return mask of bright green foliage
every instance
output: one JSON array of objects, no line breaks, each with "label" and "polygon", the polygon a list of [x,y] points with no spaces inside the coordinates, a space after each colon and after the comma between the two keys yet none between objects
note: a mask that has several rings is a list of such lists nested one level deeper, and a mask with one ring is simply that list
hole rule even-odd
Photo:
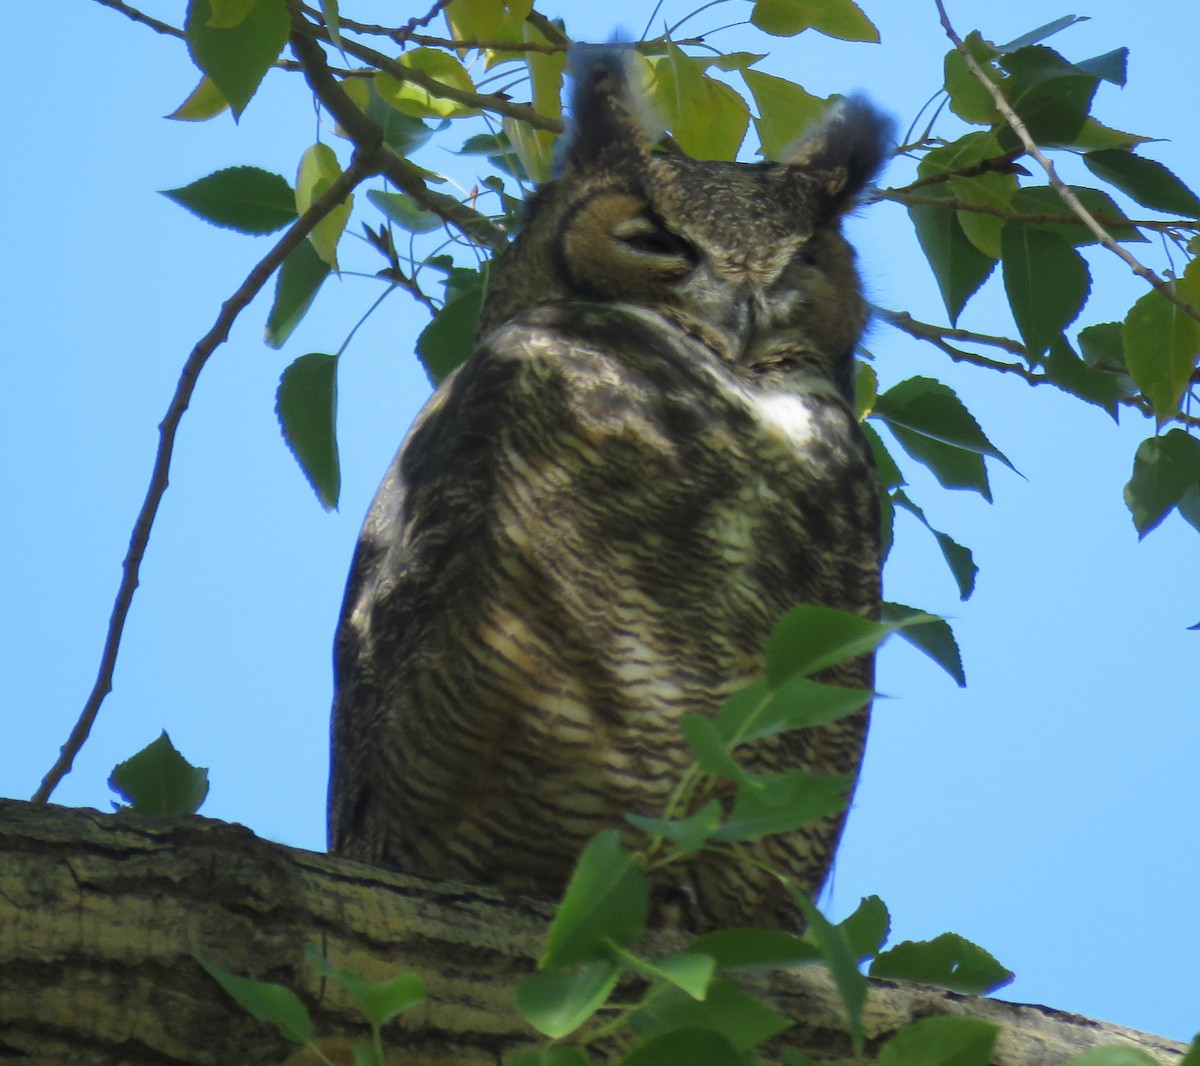
[{"label": "bright green foliage", "polygon": [[905,941],[877,955],[870,967],[871,976],[935,985],[966,994],[988,994],[1011,982],[1013,975],[985,950],[955,934],[946,933],[930,941]]},{"label": "bright green foliage", "polygon": [[[335,183],[342,173],[334,151],[327,145],[318,143],[310,147],[301,157],[295,186],[295,207],[301,215]],[[308,235],[308,239],[322,260],[330,265],[334,270],[338,269],[336,249],[352,210],[354,196],[350,195],[321,219]]]},{"label": "bright green foliage", "polygon": [[339,497],[341,480],[336,431],[337,390],[336,386],[337,356],[319,353],[310,353],[296,359],[283,373],[276,395],[276,412],[285,439],[326,509],[336,508]]},{"label": "bright green foliage", "polygon": [[263,77],[284,47],[290,27],[290,20],[284,0],[236,0],[239,6],[235,11],[229,4],[229,16],[214,26],[214,6],[211,0],[189,0],[185,26],[189,51],[195,63],[210,79],[228,103],[236,118],[240,115],[256,91]]},{"label": "bright green foliage", "polygon": [[[1151,401],[1160,424],[1172,417],[1190,381],[1200,355],[1200,323],[1158,291],[1151,291],[1139,299],[1129,311],[1122,328],[1122,340],[1126,366],[1140,390]],[[1194,259],[1179,279],[1170,283],[1175,294],[1195,307],[1200,306],[1200,267]]]},{"label": "bright green foliage", "polygon": [[255,167],[244,166],[224,169],[181,188],[165,190],[163,194],[212,224],[252,234],[270,233],[291,223],[297,216],[293,190],[283,177]]},{"label": "bright green foliage", "polygon": [[1200,441],[1182,429],[1173,429],[1162,436],[1152,437],[1142,442],[1136,453],[1132,476],[1125,488],[1125,499],[1139,536],[1143,537],[1160,523],[1173,508],[1177,508],[1182,516],[1200,531]]},{"label": "bright green foliage", "polygon": [[890,1039],[880,1050],[877,1060],[878,1066],[990,1066],[1000,1026],[993,1022],[971,1017],[943,1016],[923,1019],[907,1026]]},{"label": "bright green foliage", "polygon": [[613,945],[609,947],[613,956],[630,971],[652,979],[663,985],[669,985],[692,1001],[704,1000],[708,994],[715,968],[715,960],[710,956],[693,952],[661,957],[653,960],[644,959],[623,948]]},{"label": "bright green foliage", "polygon": [[801,86],[783,78],[750,69],[742,69],[741,74],[754,99],[758,113],[753,120],[760,143],[762,156],[768,159],[783,159],[786,148],[818,120],[828,104],[827,100],[810,94]]},{"label": "bright green foliage", "polygon": [[116,766],[109,777],[108,786],[129,804],[128,809],[137,814],[152,815],[167,815],[194,814],[203,803],[209,791],[208,769],[193,766],[175,748],[164,730],[159,737],[142,750]]},{"label": "bright green foliage", "polygon": [[[1109,1045],[1093,1048],[1067,1061],[1063,1066],[1157,1066],[1158,1060],[1147,1052],[1135,1046],[1123,1045]],[[1186,1056],[1178,1066],[1194,1066]]]},{"label": "bright green foliage", "polygon": [[599,958],[583,966],[570,969],[548,969],[525,978],[517,985],[516,1000],[522,1015],[540,1032],[554,1039],[564,1037],[579,1028],[607,1001],[622,973],[622,968],[617,962]]},{"label": "bright green foliage", "polygon": [[744,138],[749,124],[749,106],[730,86],[705,74],[706,61],[685,55],[676,45],[668,44],[666,56],[655,60],[653,97],[669,128],[684,151],[695,158],[733,160]]},{"label": "bright green foliage", "polygon": [[184,102],[173,112],[165,117],[176,121],[206,121],[225,111],[229,106],[211,79],[206,74]]},{"label": "bright green foliage", "polygon": [[311,1043],[315,1035],[312,1021],[304,1005],[292,990],[274,983],[253,980],[230,973],[210,962],[197,960],[209,975],[221,985],[224,990],[252,1015],[260,1019],[274,1023],[287,1038],[301,1044]]},{"label": "bright green foliage", "polygon": [[[949,98],[949,106],[954,113],[967,122],[982,125],[992,125],[1001,119],[991,94],[970,71],[958,50],[951,49],[946,55],[944,62],[944,86]],[[963,39],[968,50],[993,83],[1000,83],[1001,75],[990,65],[997,53],[993,46],[983,40],[978,31],[972,31]]]},{"label": "bright green foliage", "polygon": [[811,28],[829,36],[850,41],[879,42],[879,32],[853,0],[756,0],[750,21],[765,32],[777,36],[793,36]]},{"label": "bright green foliage", "polygon": [[397,61],[400,66],[423,75],[436,84],[427,86],[416,81],[402,80],[382,71],[374,77],[374,89],[384,101],[402,113],[415,118],[444,118],[461,117],[478,114],[478,108],[437,94],[437,83],[455,90],[474,92],[474,85],[468,72],[453,54],[434,48],[420,47],[403,52]]}]

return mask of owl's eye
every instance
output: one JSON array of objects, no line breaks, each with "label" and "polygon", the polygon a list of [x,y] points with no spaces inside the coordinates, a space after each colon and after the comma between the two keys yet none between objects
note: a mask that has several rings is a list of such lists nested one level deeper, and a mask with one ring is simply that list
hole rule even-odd
[{"label": "owl's eye", "polygon": [[697,259],[696,249],[687,241],[661,224],[643,214],[622,221],[614,227],[612,234],[637,253],[684,260],[693,265]]}]

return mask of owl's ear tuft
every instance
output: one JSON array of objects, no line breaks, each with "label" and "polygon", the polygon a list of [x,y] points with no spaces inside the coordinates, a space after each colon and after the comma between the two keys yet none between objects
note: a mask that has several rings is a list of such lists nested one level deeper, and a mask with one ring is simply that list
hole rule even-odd
[{"label": "owl's ear tuft", "polygon": [[817,178],[822,192],[828,199],[828,211],[839,214],[852,207],[856,197],[875,179],[895,145],[895,127],[892,117],[878,109],[864,96],[856,94],[836,101],[817,125],[806,133],[783,153],[781,160]]},{"label": "owl's ear tuft", "polygon": [[639,85],[637,65],[639,57],[632,46],[618,42],[605,44],[574,43],[568,54],[568,72],[573,82],[567,129],[557,148],[554,171],[557,178],[571,171],[614,166],[621,159],[647,159],[657,135],[649,129],[654,123],[649,103]]}]

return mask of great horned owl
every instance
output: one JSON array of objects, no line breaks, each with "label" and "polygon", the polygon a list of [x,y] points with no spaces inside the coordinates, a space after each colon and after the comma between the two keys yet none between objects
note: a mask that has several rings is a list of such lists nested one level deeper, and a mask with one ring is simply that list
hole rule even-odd
[{"label": "great horned owl", "polygon": [[[845,101],[781,163],[713,163],[656,151],[642,124],[622,49],[575,55],[573,119],[555,179],[536,191],[519,237],[495,264],[474,352],[439,388],[412,426],[369,511],[353,562],[337,637],[329,817],[330,849],[351,859],[433,877],[491,883],[521,894],[558,895],[585,841],[629,811],[656,815],[690,758],[677,723],[688,712],[709,713],[760,669],[763,645],[773,624],[797,602],[823,603],[875,618],[879,604],[879,509],[873,459],[853,412],[853,354],[868,314],[840,219],[882,163],[890,124],[860,98]],[[701,853],[656,889],[681,901],[690,927],[796,922],[787,898],[771,878]],[[749,765],[856,772],[868,724],[867,713],[772,739],[750,749]],[[826,875],[843,819],[832,817],[766,845],[770,859],[813,893]],[[866,657],[831,671],[829,679],[870,689],[873,664]]]}]

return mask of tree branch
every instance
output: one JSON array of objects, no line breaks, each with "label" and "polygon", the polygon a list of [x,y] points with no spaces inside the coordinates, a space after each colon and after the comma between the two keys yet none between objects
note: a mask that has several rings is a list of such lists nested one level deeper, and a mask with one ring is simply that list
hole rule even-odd
[{"label": "tree branch", "polygon": [[94,0],[99,4],[119,12],[136,22],[145,25],[161,34],[186,40],[186,33],[181,29],[151,17],[125,3],[120,0]]},{"label": "tree branch", "polygon": [[360,182],[378,171],[378,161],[370,151],[357,150],[347,170],[298,218],[225,303],[208,333],[196,344],[185,363],[164,418],[159,427],[160,436],[147,493],[132,530],[129,547],[122,565],[123,573],[111,613],[96,681],[76,724],[53,766],[46,774],[31,801],[43,805],[66,774],[90,732],[104,698],[112,690],[112,678],[128,611],[139,582],[139,571],[159,505],[166,490],[176,434],[203,367],[218,346],[225,341],[236,318],[264,286],[291,251],[297,247],[330,211],[339,205]]},{"label": "tree branch", "polygon": [[1141,277],[1186,314],[1200,322],[1200,310],[1178,296],[1170,282],[1161,277],[1118,244],[1082,204],[1072,190],[1058,177],[1053,163],[1040,149],[997,85],[988,77],[950,23],[943,0],[934,0],[943,28],[973,76],[990,94],[997,109],[1021,142],[1025,150],[1045,171],[1048,181],[1063,201],[1105,248],[1124,261],[1137,276]]}]

